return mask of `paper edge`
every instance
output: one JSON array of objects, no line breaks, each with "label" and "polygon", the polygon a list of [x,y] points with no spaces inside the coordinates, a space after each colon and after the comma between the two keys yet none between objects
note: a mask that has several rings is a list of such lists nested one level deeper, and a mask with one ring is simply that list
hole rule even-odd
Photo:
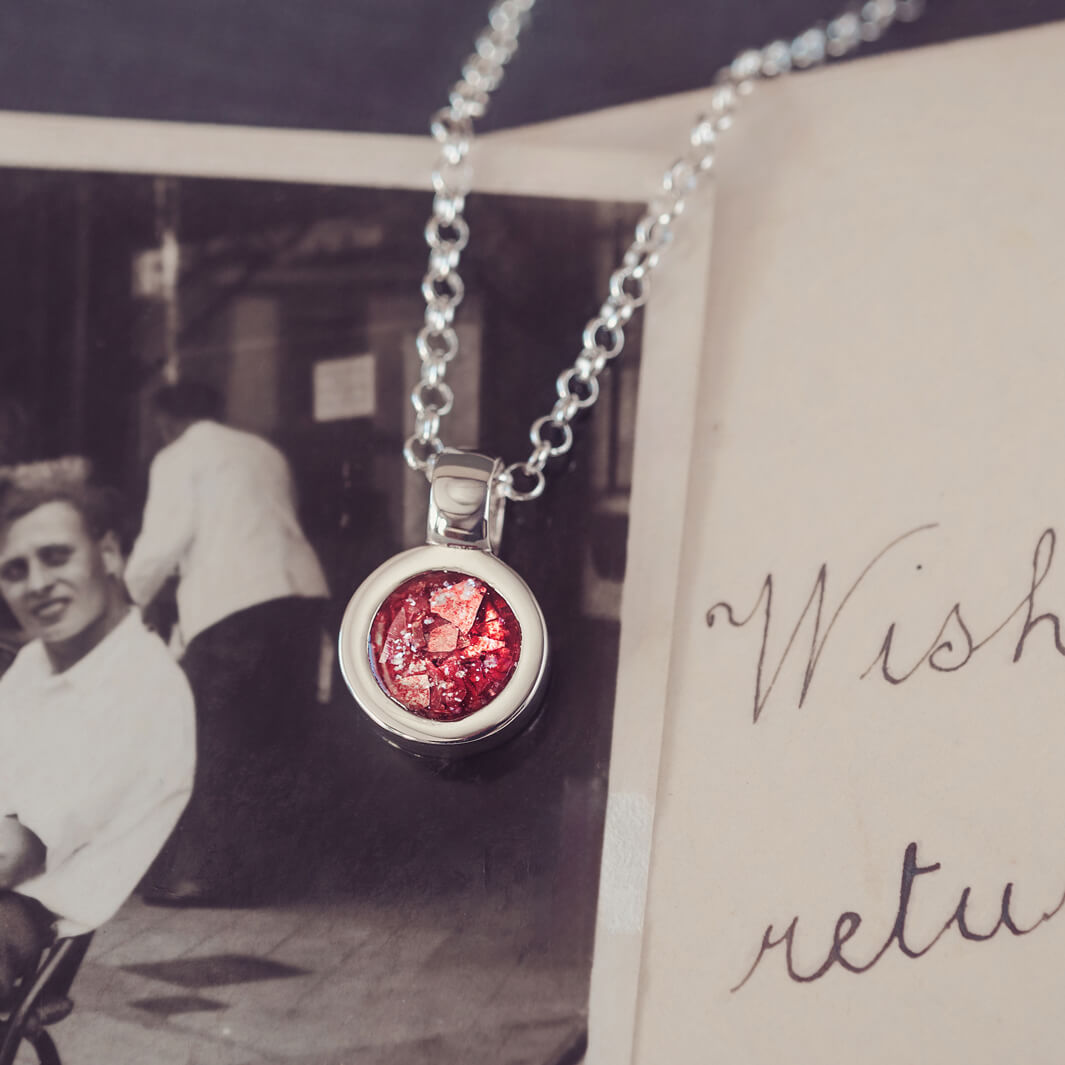
[{"label": "paper edge", "polygon": [[[638,399],[628,569],[622,597],[622,623],[607,806],[589,1004],[589,1046],[585,1065],[623,1065],[631,1060],[634,1044],[656,804],[667,709],[667,694],[696,409],[696,389],[702,352],[712,238],[713,203],[710,189],[704,189],[689,203],[675,243],[654,282],[663,290],[648,303],[644,335],[646,349],[659,352],[652,375],[642,380]],[[654,567],[638,563],[649,558],[657,559]]]},{"label": "paper edge", "polygon": [[[439,147],[432,138],[385,134],[346,133],[0,111],[0,167],[146,174],[428,190]],[[628,202],[647,199],[658,163],[655,153],[622,148],[613,150],[560,144],[523,143],[512,135],[498,141],[490,134],[476,140],[470,155],[476,192]],[[542,166],[546,155],[552,165]]]}]

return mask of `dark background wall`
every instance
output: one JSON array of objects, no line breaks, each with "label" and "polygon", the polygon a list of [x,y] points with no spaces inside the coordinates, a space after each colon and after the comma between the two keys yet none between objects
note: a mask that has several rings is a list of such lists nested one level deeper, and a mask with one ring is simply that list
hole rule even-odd
[{"label": "dark background wall", "polygon": [[[441,105],[485,19],[487,0],[41,0],[8,0],[0,10],[0,109],[399,133],[423,133],[429,113]],[[796,34],[818,20],[834,17],[845,5],[835,0],[541,0],[521,52],[483,127],[515,125],[704,86],[738,50]],[[1065,0],[929,0],[927,14],[916,24],[897,27],[882,42],[862,48],[861,56],[1065,18]]]}]

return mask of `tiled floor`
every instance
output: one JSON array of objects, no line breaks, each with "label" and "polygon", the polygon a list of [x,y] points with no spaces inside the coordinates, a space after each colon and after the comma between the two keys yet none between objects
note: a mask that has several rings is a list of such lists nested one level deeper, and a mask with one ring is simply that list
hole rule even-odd
[{"label": "tiled floor", "polygon": [[[501,759],[441,771],[382,745],[344,701],[319,709],[305,753],[281,767],[267,799],[277,844],[275,867],[282,875],[267,898],[295,899],[251,909],[169,909],[148,906],[135,897],[97,934],[74,985],[75,1012],[52,1029],[66,1065],[577,1065],[581,1054],[567,1052],[584,1031],[605,778],[588,751],[590,696],[584,693],[580,716],[557,711],[530,743],[502,749]],[[610,704],[607,688],[596,696]]]},{"label": "tiled floor", "polygon": [[582,966],[550,959],[521,936],[522,916],[512,895],[506,902],[471,906],[456,897],[416,905],[338,898],[251,910],[161,909],[133,900],[96,937],[74,985],[75,1013],[52,1030],[67,1065],[519,1065],[568,1065],[580,1057],[566,1052],[581,1032],[587,975]]}]

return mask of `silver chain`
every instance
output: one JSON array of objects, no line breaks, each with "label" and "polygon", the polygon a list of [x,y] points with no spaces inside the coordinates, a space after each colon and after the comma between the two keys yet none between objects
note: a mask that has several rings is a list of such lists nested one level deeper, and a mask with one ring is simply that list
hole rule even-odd
[{"label": "silver chain", "polygon": [[[609,293],[597,314],[585,325],[579,356],[556,380],[557,400],[549,413],[533,421],[529,434],[533,447],[526,461],[508,465],[501,476],[501,489],[509,501],[538,499],[545,487],[545,467],[549,459],[569,452],[574,438],[571,422],[580,411],[593,407],[599,396],[599,374],[624,350],[626,325],[649,297],[651,280],[674,234],[674,225],[687,200],[714,166],[718,136],[731,127],[737,106],[759,81],[847,55],[862,43],[877,40],[894,21],[914,21],[923,12],[924,0],[870,0],[825,24],[814,26],[792,40],[776,40],[760,49],[745,50],[716,74],[707,112],[699,116],[690,133],[688,146],[664,173],[659,190],[635,226],[634,237],[609,281]],[[454,395],[445,380],[448,365],[458,352],[458,338],[452,322],[465,290],[457,268],[470,234],[463,212],[473,178],[467,158],[474,137],[473,120],[484,115],[491,94],[502,81],[505,66],[517,51],[519,33],[536,0],[502,0],[490,9],[487,28],[480,34],[445,107],[432,116],[431,131],[441,150],[433,175],[434,207],[424,233],[431,254],[421,288],[426,302],[425,323],[416,340],[422,373],[410,396],[415,412],[415,433],[405,442],[404,455],[410,467],[431,476],[433,460],[444,447],[439,435],[441,419],[452,410]]]}]

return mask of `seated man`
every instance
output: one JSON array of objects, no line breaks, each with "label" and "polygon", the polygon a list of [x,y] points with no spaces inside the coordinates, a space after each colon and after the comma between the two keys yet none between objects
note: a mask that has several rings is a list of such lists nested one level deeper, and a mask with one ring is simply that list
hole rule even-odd
[{"label": "seated man", "polygon": [[133,890],[176,824],[191,791],[195,756],[193,700],[184,676],[159,639],[147,631],[125,595],[114,497],[58,465],[54,471],[21,483],[16,475],[0,482],[0,592],[29,639],[0,681],[0,1001],[9,994],[53,936],[85,933],[109,919]]}]

